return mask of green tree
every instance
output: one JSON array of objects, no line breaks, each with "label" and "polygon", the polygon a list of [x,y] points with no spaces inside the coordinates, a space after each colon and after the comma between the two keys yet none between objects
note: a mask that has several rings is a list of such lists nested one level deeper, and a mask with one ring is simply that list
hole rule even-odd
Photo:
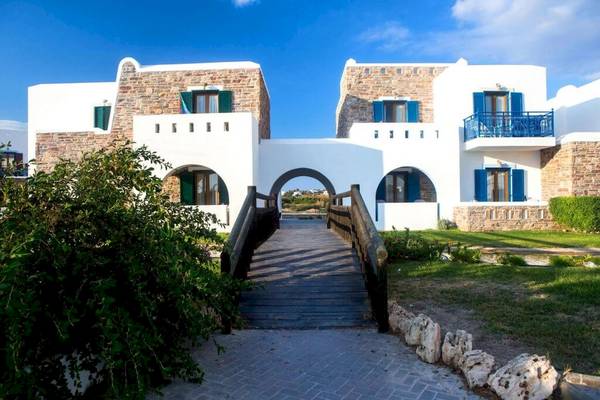
[{"label": "green tree", "polygon": [[202,372],[190,355],[189,348],[210,337],[211,333],[220,328],[222,316],[234,319],[238,317],[235,296],[241,283],[220,274],[218,266],[211,262],[206,243],[220,241],[215,231],[209,227],[215,216],[170,202],[162,190],[161,180],[153,176],[154,168],[168,168],[162,159],[145,148],[135,149],[129,144],[85,154],[80,162],[61,161],[51,173],[36,173],[21,185],[0,175],[0,352],[0,398],[67,398],[72,396],[69,380],[81,386],[79,370],[89,371],[93,384],[83,397],[143,398],[146,392],[175,377],[196,381],[202,380]]}]

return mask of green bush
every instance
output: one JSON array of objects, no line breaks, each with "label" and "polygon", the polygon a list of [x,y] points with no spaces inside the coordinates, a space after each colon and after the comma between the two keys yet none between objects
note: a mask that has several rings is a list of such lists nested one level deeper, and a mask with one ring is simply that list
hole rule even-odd
[{"label": "green bush", "polygon": [[549,261],[549,265],[553,267],[574,267],[578,266],[578,262],[574,257],[568,256],[563,256],[559,255],[557,256],[551,256]]},{"label": "green bush", "polygon": [[394,231],[382,233],[385,245],[388,252],[388,256],[390,260],[417,260],[426,261],[439,260],[443,252],[447,246],[437,241],[428,240],[418,235],[411,234],[407,228],[404,232]]},{"label": "green bush", "polygon": [[571,196],[569,197],[556,197],[549,200],[550,212],[557,223],[576,230],[587,232],[600,232],[600,196],[579,196],[575,197]]},{"label": "green bush", "polygon": [[481,252],[479,249],[471,248],[465,245],[458,243],[455,247],[451,247],[449,252],[452,261],[464,263],[480,263]]},{"label": "green bush", "polygon": [[80,163],[61,161],[50,174],[38,173],[19,186],[8,179],[0,181],[3,196],[0,204],[0,398],[72,398],[65,373],[66,369],[77,379],[79,370],[92,371],[92,386],[89,390],[104,398],[144,398],[147,390],[175,377],[196,381],[201,381],[202,372],[188,350],[221,326],[220,316],[236,319],[238,310],[233,299],[241,284],[220,274],[218,266],[211,263],[208,251],[200,243],[219,240],[218,234],[208,226],[215,217],[171,202],[162,191],[161,180],[153,176],[153,168],[167,167],[162,160],[144,148],[134,149],[128,144],[85,155]]},{"label": "green bush", "polygon": [[445,230],[456,229],[457,227],[456,223],[450,220],[446,219],[440,219],[438,222],[438,229],[441,230]]},{"label": "green bush", "polygon": [[498,257],[497,262],[502,265],[511,266],[526,266],[528,265],[526,261],[523,257],[517,255],[513,255],[508,253],[503,253]]}]

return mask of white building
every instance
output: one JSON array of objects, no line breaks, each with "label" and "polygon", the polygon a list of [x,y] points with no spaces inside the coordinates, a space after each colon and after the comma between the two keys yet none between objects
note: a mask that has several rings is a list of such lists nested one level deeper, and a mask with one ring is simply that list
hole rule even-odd
[{"label": "white building", "polygon": [[99,83],[37,85],[29,88],[29,154],[38,159],[40,168],[51,169],[58,157],[77,158],[84,151],[106,145],[113,138],[128,138],[157,152],[175,167],[170,171],[157,171],[173,201],[194,205],[216,214],[230,230],[245,197],[247,186],[256,185],[259,192],[280,195],[284,183],[298,176],[309,176],[321,181],[329,194],[347,191],[351,184],[358,184],[370,212],[379,229],[434,228],[440,218],[455,220],[463,230],[552,228],[553,224],[545,203],[550,197],[561,195],[600,194],[600,180],[589,179],[589,174],[600,173],[600,123],[595,116],[600,110],[600,80],[578,88],[565,86],[554,99],[547,99],[545,67],[522,65],[469,65],[464,59],[452,64],[361,64],[348,59],[341,78],[336,135],[326,139],[270,139],[269,96],[259,64],[245,62],[141,66],[134,58],[121,60],[115,82]]}]

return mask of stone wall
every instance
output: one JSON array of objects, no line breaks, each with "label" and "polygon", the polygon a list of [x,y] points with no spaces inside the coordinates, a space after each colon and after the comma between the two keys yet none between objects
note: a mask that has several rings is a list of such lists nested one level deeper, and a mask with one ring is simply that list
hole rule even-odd
[{"label": "stone wall", "polygon": [[167,193],[171,202],[179,203],[181,199],[180,196],[180,178],[176,175],[171,175],[166,177],[163,181],[163,192]]},{"label": "stone wall", "polygon": [[115,140],[131,140],[133,136],[133,115],[179,114],[181,109],[179,93],[187,90],[189,86],[200,87],[207,85],[221,86],[226,90],[233,91],[232,106],[233,112],[251,111],[258,122],[260,138],[270,138],[270,110],[269,97],[260,68],[171,71],[158,71],[138,72],[133,62],[126,62],[122,66],[117,92],[116,104],[113,105],[112,120],[112,128],[110,134],[90,132],[60,133],[37,133],[36,158],[41,164],[37,170],[50,170],[60,158],[78,160],[83,152],[103,147]]},{"label": "stone wall", "polygon": [[346,137],[353,122],[373,122],[372,101],[384,96],[409,97],[420,102],[420,122],[433,122],[433,79],[443,71],[446,67],[420,66],[346,66],[340,87],[340,98],[336,112],[337,130],[337,137]]},{"label": "stone wall", "polygon": [[36,140],[36,171],[50,172],[60,159],[67,159],[73,161],[79,161],[83,153],[88,151],[95,150],[108,146],[116,137],[108,134],[97,134],[93,132],[72,132],[70,133],[38,133]]},{"label": "stone wall", "polygon": [[420,197],[423,201],[428,202],[437,202],[437,198],[434,185],[428,177],[424,173],[420,173],[419,177],[420,185]]},{"label": "stone wall", "polygon": [[561,228],[553,220],[548,208],[548,206],[542,205],[472,205],[454,207],[454,220],[460,230],[467,231],[496,231],[519,230],[555,230]]},{"label": "stone wall", "polygon": [[542,184],[542,199],[546,200],[558,196],[565,196],[600,195],[600,142],[571,142],[548,149],[541,150]]}]

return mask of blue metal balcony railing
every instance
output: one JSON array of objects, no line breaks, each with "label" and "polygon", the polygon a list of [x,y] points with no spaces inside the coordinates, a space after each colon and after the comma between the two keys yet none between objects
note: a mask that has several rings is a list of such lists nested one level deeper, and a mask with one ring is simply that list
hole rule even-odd
[{"label": "blue metal balcony railing", "polygon": [[464,142],[476,138],[515,137],[543,137],[554,136],[554,111],[545,111],[543,112],[499,112],[495,113],[487,112],[482,112],[474,114],[464,120]]}]

